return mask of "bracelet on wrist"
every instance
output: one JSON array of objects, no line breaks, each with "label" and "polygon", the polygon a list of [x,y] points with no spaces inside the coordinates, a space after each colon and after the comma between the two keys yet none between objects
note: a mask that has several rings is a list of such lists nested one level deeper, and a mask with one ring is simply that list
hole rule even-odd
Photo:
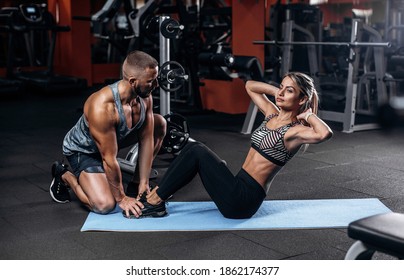
[{"label": "bracelet on wrist", "polygon": [[305,120],[308,124],[308,120],[313,114],[314,116],[314,113],[310,113],[305,116]]}]

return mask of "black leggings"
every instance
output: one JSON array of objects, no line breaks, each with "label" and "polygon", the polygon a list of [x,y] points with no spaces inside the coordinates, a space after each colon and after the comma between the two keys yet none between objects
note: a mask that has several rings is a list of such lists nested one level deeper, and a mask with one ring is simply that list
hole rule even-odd
[{"label": "black leggings", "polygon": [[264,189],[242,168],[236,176],[233,175],[226,165],[216,154],[203,144],[199,142],[191,142],[186,145],[179,155],[170,165],[166,173],[160,183],[157,193],[161,199],[165,200],[171,195],[191,181],[198,172],[206,190],[224,217],[235,219],[249,218],[254,215],[262,203],[266,195]]}]

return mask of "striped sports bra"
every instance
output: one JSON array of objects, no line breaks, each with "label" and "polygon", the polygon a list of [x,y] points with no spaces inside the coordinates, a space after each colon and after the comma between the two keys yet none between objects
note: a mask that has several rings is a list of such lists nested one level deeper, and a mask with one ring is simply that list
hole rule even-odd
[{"label": "striped sports bra", "polygon": [[280,166],[284,166],[294,155],[296,153],[292,153],[287,150],[284,143],[284,136],[288,129],[300,123],[297,121],[293,122],[273,130],[268,128],[266,125],[270,119],[271,119],[279,114],[274,113],[266,117],[259,127],[253,132],[251,139],[251,147],[261,154],[265,158],[275,164]]}]

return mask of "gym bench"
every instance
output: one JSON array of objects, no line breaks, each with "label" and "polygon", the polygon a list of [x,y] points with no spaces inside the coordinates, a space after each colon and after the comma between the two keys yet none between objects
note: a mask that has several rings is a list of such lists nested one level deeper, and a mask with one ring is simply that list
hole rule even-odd
[{"label": "gym bench", "polygon": [[375,252],[377,251],[402,259],[404,258],[404,214],[396,213],[390,213],[380,214],[357,220],[349,224],[348,229],[348,236],[356,240],[357,240],[349,249],[345,257],[345,260],[370,260]]}]

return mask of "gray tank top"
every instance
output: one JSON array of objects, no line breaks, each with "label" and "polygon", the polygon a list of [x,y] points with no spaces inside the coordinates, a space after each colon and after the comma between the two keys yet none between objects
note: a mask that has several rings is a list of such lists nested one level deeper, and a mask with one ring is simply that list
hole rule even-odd
[{"label": "gray tank top", "polygon": [[[97,146],[90,133],[89,128],[88,122],[83,114],[78,121],[73,127],[66,135],[63,142],[63,155],[70,155],[76,152],[80,152],[88,154],[95,153],[99,153]],[[120,98],[118,90],[118,86],[119,80],[117,82],[109,86],[111,88],[119,116],[119,123],[116,128],[116,132],[118,143],[119,144],[128,134],[134,130],[138,130],[143,125],[145,118],[145,106],[141,98],[137,97],[137,100],[140,104],[140,117],[138,122],[133,128],[129,129],[127,125],[126,120]]]}]

